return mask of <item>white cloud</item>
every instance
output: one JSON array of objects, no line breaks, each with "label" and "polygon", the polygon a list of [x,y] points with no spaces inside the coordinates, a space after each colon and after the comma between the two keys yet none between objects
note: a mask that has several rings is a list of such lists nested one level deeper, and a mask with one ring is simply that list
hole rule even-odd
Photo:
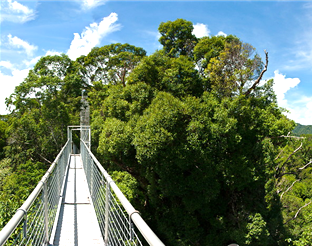
[{"label": "white cloud", "polygon": [[159,50],[162,49],[162,46],[159,40],[161,36],[161,34],[157,31],[144,30],[143,32],[142,30],[142,42],[144,39],[144,41],[150,48],[150,49],[145,51],[147,51],[147,54],[151,54],[155,52],[155,50]]},{"label": "white cloud", "polygon": [[28,15],[33,13],[33,10],[29,9],[28,7],[21,4],[16,1],[11,2],[13,1],[11,0],[7,0],[7,1],[9,4],[9,8],[14,11],[18,13],[22,13]]},{"label": "white cloud", "polygon": [[[286,78],[286,76],[280,73],[276,70],[274,73],[274,82],[273,89],[277,97],[277,101],[279,106],[285,108],[290,112],[286,113],[287,117],[293,120],[297,123],[304,125],[312,125],[312,98],[301,94],[297,96],[295,91],[291,90],[300,84],[300,78]],[[288,94],[292,94],[292,97],[286,95]]]},{"label": "white cloud", "polygon": [[154,39],[158,41],[161,36],[161,34],[157,31],[144,31],[144,34],[146,34],[150,36],[154,37]]},{"label": "white cloud", "polygon": [[291,106],[288,106],[289,113],[287,113],[288,118],[292,119],[293,120],[297,123],[299,123],[303,125],[312,125],[312,97],[308,97],[300,95],[301,98],[299,100],[291,102]]},{"label": "white cloud", "polygon": [[74,38],[71,43],[69,50],[67,52],[68,56],[73,60],[77,58],[82,55],[87,55],[91,50],[94,47],[100,43],[101,39],[110,33],[116,31],[120,29],[120,25],[115,23],[118,19],[118,15],[115,13],[111,13],[108,17],[104,17],[100,23],[92,23],[88,28],[87,26],[80,36],[78,33],[74,33]]},{"label": "white cloud", "polygon": [[9,61],[0,61],[0,67],[3,67],[9,69],[13,69],[13,64]]},{"label": "white cloud", "polygon": [[209,36],[210,32],[210,30],[209,30],[207,25],[200,23],[198,23],[194,25],[193,24],[194,28],[192,34],[193,34],[198,38],[204,37],[205,36]]},{"label": "white cloud", "polygon": [[27,67],[28,68],[32,67],[38,62],[41,57],[42,56],[38,56],[30,60],[23,60],[23,65],[24,63]]},{"label": "white cloud", "polygon": [[287,108],[288,104],[287,100],[285,99],[285,95],[290,89],[295,87],[300,83],[300,79],[298,78],[286,78],[286,76],[282,74],[281,75],[278,70],[274,71],[274,82],[273,89],[277,97],[278,106]]},{"label": "white cloud", "polygon": [[[42,56],[38,56],[30,60],[23,60],[23,64],[24,64],[28,67],[26,68],[31,68],[35,66],[38,61],[39,61]],[[53,56],[58,55],[59,57],[62,53],[56,51],[50,50],[48,50],[44,56]]]},{"label": "white cloud", "polygon": [[35,18],[35,11],[22,4],[16,1],[8,0],[4,0],[2,1],[1,2],[1,10],[0,23],[4,21],[6,21],[22,23],[26,22]]},{"label": "white cloud", "polygon": [[216,36],[222,36],[226,37],[227,35],[227,34],[221,31],[220,30]]},{"label": "white cloud", "polygon": [[82,7],[85,9],[89,9],[94,8],[101,5],[106,4],[104,3],[108,0],[81,0],[83,1],[78,1],[82,3]]},{"label": "white cloud", "polygon": [[10,45],[17,48],[21,48],[25,50],[25,51],[28,56],[32,56],[34,52],[35,51],[39,48],[38,47],[30,44],[27,42],[15,36],[13,38],[11,34],[8,35],[9,43]]},{"label": "white cloud", "polygon": [[47,55],[51,56],[58,55],[59,56],[63,53],[51,50],[48,50],[45,55],[45,56],[49,56]]},{"label": "white cloud", "polygon": [[13,69],[12,71],[12,75],[6,75],[0,72],[0,84],[1,88],[5,88],[5,90],[0,90],[0,115],[10,113],[6,110],[5,99],[6,98],[8,98],[14,91],[15,87],[21,83],[27,77],[29,70],[30,69],[25,69],[21,70]]}]

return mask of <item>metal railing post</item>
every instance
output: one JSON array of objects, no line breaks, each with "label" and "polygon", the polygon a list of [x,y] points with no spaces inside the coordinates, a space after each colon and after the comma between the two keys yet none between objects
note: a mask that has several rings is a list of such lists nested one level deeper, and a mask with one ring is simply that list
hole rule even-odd
[{"label": "metal railing post", "polygon": [[58,167],[56,171],[57,171],[57,195],[59,196],[61,188],[62,177],[61,172],[62,174],[62,167],[64,156],[64,154],[62,154],[59,161],[58,162]]},{"label": "metal railing post", "polygon": [[108,245],[108,241],[109,237],[108,233],[109,229],[109,217],[110,211],[109,213],[110,207],[110,185],[108,181],[106,187],[105,211],[105,222],[104,237],[104,241],[105,245]]},{"label": "metal railing post", "polygon": [[89,128],[88,139],[89,142],[89,146],[88,146],[91,151],[91,128]]},{"label": "metal railing post", "polygon": [[27,239],[27,211],[23,209],[20,208],[16,211],[20,210],[23,211],[24,215],[23,230],[23,238],[26,239]]},{"label": "metal railing post", "polygon": [[49,224],[48,215],[48,200],[47,187],[47,183],[45,180],[44,185],[43,193],[44,199],[44,218],[45,234],[45,244],[48,245],[49,241],[49,226],[48,222]]},{"label": "metal railing post", "polygon": [[94,166],[93,160],[90,158],[89,157],[90,163],[89,161],[90,165],[89,163],[90,167],[90,194],[93,200],[93,184],[94,186],[93,181],[93,167],[94,169],[93,165]]},{"label": "metal railing post", "polygon": [[23,227],[23,236],[25,240],[27,237],[27,214],[25,214],[24,222]]},{"label": "metal railing post", "polygon": [[134,230],[133,225],[130,214],[129,216],[129,232],[130,236],[129,234],[129,240],[132,241],[133,239],[133,228]]}]

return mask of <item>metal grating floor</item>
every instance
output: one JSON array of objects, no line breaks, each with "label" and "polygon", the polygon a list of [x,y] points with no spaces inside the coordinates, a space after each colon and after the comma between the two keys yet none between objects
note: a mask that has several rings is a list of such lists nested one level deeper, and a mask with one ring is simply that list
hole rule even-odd
[{"label": "metal grating floor", "polygon": [[90,200],[90,195],[80,155],[71,155],[70,166],[64,191],[65,195],[60,211],[60,213],[53,244],[57,246],[69,246],[73,245],[75,246],[82,245],[80,246],[104,245],[104,241],[102,236],[100,230],[93,206]]}]

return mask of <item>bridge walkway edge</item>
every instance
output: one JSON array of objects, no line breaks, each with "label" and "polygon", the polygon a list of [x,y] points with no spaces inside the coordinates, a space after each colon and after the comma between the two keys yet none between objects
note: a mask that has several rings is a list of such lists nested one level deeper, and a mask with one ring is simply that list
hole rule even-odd
[{"label": "bridge walkway edge", "polygon": [[94,208],[92,203],[80,154],[72,154],[70,158],[70,162],[65,184],[62,204],[60,210],[58,221],[52,245],[61,246],[95,245],[104,246],[104,242],[96,216]]}]

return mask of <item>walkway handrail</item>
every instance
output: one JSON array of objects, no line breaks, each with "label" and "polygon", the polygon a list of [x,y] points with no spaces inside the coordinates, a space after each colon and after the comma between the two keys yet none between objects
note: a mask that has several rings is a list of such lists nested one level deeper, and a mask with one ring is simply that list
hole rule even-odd
[{"label": "walkway handrail", "polygon": [[[20,224],[24,217],[26,217],[29,210],[36,200],[38,196],[42,191],[46,189],[46,185],[48,180],[56,167],[60,159],[63,154],[67,155],[68,150],[69,146],[69,140],[68,140],[53,162],[48,170],[28,197],[21,207],[17,210],[15,214],[11,219],[0,232],[0,246],[4,245],[9,238]],[[46,235],[43,240],[47,243],[49,239],[47,233],[46,228],[44,230]],[[67,161],[65,156],[64,164],[67,165],[69,153],[68,152]],[[65,168],[64,166],[62,172],[65,173]],[[46,209],[45,214],[47,217],[47,207]],[[48,195],[49,194],[45,194],[46,200]],[[45,228],[49,226],[45,223]],[[45,218],[45,222],[46,220],[48,218]],[[23,236],[26,238],[26,235]]]},{"label": "walkway handrail", "polygon": [[[84,150],[86,150],[91,158],[104,177],[105,177],[107,186],[113,190],[116,196],[119,200],[123,207],[126,211],[130,219],[133,221],[137,228],[148,243],[149,245],[154,246],[165,246],[162,242],[142,218],[140,214],[131,204],[118,187],[115,183],[111,177],[99,162],[96,158],[91,151],[83,141],[80,142],[82,142],[81,147],[81,151],[82,155],[85,155]],[[86,161],[86,156],[83,156],[82,156],[83,160],[84,165]],[[92,193],[91,196],[92,198]]]}]

